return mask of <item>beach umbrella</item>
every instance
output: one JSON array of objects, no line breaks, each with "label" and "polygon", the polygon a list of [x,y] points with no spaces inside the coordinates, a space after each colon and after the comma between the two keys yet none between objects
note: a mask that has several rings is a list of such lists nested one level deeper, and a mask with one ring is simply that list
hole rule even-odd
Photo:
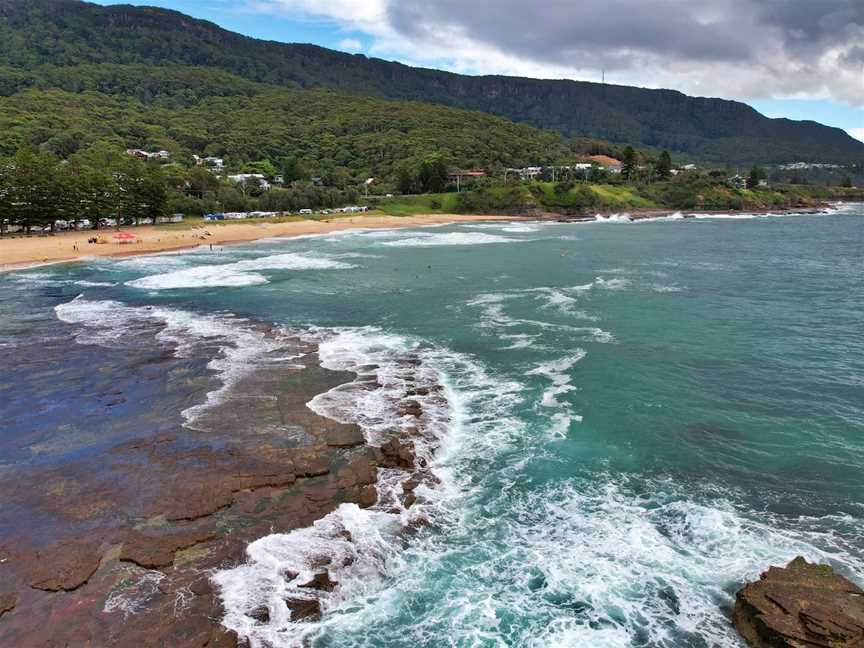
[{"label": "beach umbrella", "polygon": [[122,241],[131,241],[135,239],[135,237],[133,234],[126,232],[118,232],[113,234],[113,238]]}]

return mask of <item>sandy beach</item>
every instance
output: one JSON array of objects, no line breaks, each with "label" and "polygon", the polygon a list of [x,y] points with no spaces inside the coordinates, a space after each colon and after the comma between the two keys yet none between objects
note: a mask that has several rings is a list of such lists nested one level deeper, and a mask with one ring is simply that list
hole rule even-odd
[{"label": "sandy beach", "polygon": [[[0,238],[0,272],[97,256],[123,256],[183,249],[203,245],[222,245],[252,241],[272,237],[287,237],[326,233],[358,228],[391,228],[490,220],[516,220],[520,217],[505,216],[441,214],[401,217],[382,215],[362,215],[321,221],[305,220],[282,222],[209,222],[187,227],[145,226],[122,228],[121,232],[127,232],[135,236],[135,242],[119,242],[114,237],[116,230],[84,231],[58,233],[54,235]],[[87,243],[94,236],[100,238],[104,243]]]}]

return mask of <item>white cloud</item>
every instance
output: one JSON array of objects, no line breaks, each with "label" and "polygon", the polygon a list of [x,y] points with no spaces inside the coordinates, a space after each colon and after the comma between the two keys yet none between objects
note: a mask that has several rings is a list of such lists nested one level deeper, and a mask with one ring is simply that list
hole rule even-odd
[{"label": "white cloud", "polygon": [[854,138],[859,140],[864,141],[864,126],[859,128],[850,128],[846,129],[847,133]]},{"label": "white cloud", "polygon": [[671,0],[655,3],[633,3],[628,0],[591,0],[531,3],[519,0],[348,0],[247,0],[254,9],[299,18],[330,21],[343,30],[368,35],[370,55],[471,74],[495,74],[597,81],[605,69],[607,83],[673,88],[695,95],[736,99],[785,98],[831,99],[864,107],[864,5],[857,0],[823,0],[813,3],[787,3],[783,0]]},{"label": "white cloud", "polygon": [[357,52],[363,49],[361,41],[355,38],[346,38],[339,41],[339,48],[349,52]]}]

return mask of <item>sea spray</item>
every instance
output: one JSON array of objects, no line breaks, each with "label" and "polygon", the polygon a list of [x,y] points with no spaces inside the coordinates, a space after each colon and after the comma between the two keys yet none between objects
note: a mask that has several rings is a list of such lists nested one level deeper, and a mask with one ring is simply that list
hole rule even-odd
[{"label": "sea spray", "polygon": [[[308,406],[316,412],[342,422],[359,424],[370,442],[381,444],[396,430],[410,429],[415,448],[415,466],[405,470],[380,469],[378,485],[379,502],[366,510],[347,503],[312,526],[262,538],[248,546],[246,563],[217,573],[213,578],[220,590],[226,613],[223,624],[249,639],[253,646],[300,646],[312,636],[323,635],[382,592],[390,580],[411,567],[402,560],[407,533],[412,528],[453,524],[454,504],[460,497],[460,477],[453,474],[449,466],[465,441],[460,434],[467,424],[478,430],[503,413],[501,399],[512,400],[518,385],[497,381],[466,356],[370,328],[313,331],[307,338],[318,342],[322,367],[334,370],[354,372],[364,389],[333,389],[312,399]],[[336,584],[331,593],[302,587],[325,565],[328,579]],[[313,602],[324,615],[320,623],[296,617],[299,600]],[[399,406],[407,397],[422,403],[421,421],[401,413]],[[413,475],[415,504],[405,505],[404,482]],[[255,619],[255,609],[267,608],[267,621]],[[468,407],[479,404],[483,406],[468,420]],[[486,416],[476,414],[491,406]],[[367,389],[371,378],[377,388]]]}]

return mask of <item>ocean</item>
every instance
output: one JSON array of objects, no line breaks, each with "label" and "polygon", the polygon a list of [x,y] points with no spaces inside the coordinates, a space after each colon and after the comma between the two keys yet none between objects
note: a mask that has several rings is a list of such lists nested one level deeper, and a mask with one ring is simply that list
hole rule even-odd
[{"label": "ocean", "polygon": [[[255,327],[280,326],[318,344],[322,367],[349,373],[376,365],[380,378],[409,353],[442,388],[443,398],[424,404],[430,432],[419,452],[434,478],[424,485],[416,512],[424,522],[407,536],[399,523],[407,513],[346,503],[312,526],[274,530],[247,547],[247,561],[212,574],[225,611],[223,623],[261,646],[448,646],[743,647],[729,620],[735,591],[772,564],[784,564],[797,555],[830,564],[861,585],[864,563],[864,206],[847,204],[831,214],[673,218],[634,222],[618,219],[579,225],[550,222],[490,222],[395,230],[362,230],[133,258],[101,259],[16,272],[0,277],[0,347],[7,358],[0,387],[0,479],[100,458],[121,442],[183,426],[213,431],[215,445],[231,442],[232,424],[202,419],[202,408],[231,396],[231,390],[255,372],[293,361]],[[307,403],[316,413],[361,426],[368,442],[379,445],[399,419],[382,390],[327,389]],[[345,557],[329,564],[338,588],[322,598],[323,616],[318,623],[292,623],[283,605],[286,571],[299,571],[313,552]],[[50,534],[54,518],[11,504],[0,513],[0,536]],[[145,358],[156,348],[172,350],[166,363],[150,367]],[[249,618],[250,608],[269,606],[269,621]],[[105,408],[115,386],[125,395],[104,417]],[[379,490],[398,487],[382,473]]]}]

